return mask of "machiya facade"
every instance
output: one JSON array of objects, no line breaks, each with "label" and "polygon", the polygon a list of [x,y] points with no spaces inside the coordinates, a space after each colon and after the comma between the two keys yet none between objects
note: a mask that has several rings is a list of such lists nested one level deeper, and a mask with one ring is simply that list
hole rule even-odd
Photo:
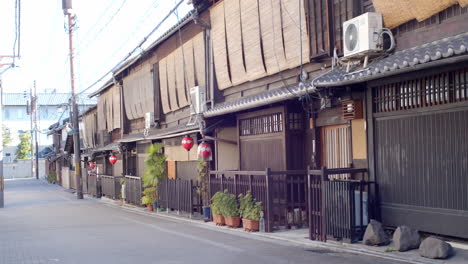
[{"label": "machiya facade", "polygon": [[[275,1],[226,0],[222,1],[193,1],[195,9],[140,55],[128,61],[114,72],[114,78],[90,96],[99,98],[96,109],[83,114],[82,123],[84,164],[83,183],[90,194],[119,198],[121,177],[126,179],[125,202],[141,206],[141,178],[145,170],[146,147],[155,142],[162,142],[167,160],[168,179],[161,188],[159,201],[164,207],[200,214],[204,202],[193,190],[197,185],[197,146],[203,142],[212,146],[212,157],[209,163],[209,193],[227,189],[236,195],[250,189],[256,198],[263,202],[267,232],[297,226],[309,226],[311,240],[344,239],[354,241],[360,237],[369,219],[374,218],[391,227],[407,225],[425,232],[468,238],[466,223],[468,219],[467,136],[467,33],[467,8],[459,5],[436,6],[429,12],[396,19],[398,12],[384,8],[380,1]],[[394,50],[371,57],[366,64],[347,63],[340,59],[344,53],[342,23],[367,12],[380,12],[383,16],[383,24],[391,29],[394,39]],[[190,152],[182,148],[181,140],[188,135],[196,142]],[[108,161],[111,154],[117,157],[117,163],[113,165]],[[88,160],[96,162],[96,168],[90,169]]]}]

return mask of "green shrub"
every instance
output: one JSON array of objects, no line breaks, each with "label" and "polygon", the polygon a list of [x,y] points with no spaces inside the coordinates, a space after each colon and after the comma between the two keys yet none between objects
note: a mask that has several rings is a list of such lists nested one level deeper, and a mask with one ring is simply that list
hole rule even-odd
[{"label": "green shrub", "polygon": [[143,192],[143,196],[141,200],[143,205],[152,205],[157,199],[157,191],[156,187],[146,187]]},{"label": "green shrub", "polygon": [[56,172],[49,172],[49,174],[47,176],[47,181],[50,183],[55,184],[57,180],[57,177]]},{"label": "green shrub", "polygon": [[240,207],[239,212],[240,210],[240,216],[245,219],[258,221],[260,218],[260,214],[262,210],[262,202],[259,202],[254,199],[249,190],[246,194],[247,195],[240,194],[239,197]]},{"label": "green shrub", "polygon": [[158,199],[158,186],[161,180],[167,177],[166,174],[166,156],[162,153],[163,145],[160,143],[156,143],[149,146],[146,150],[146,152],[148,155],[145,161],[146,168],[142,178],[143,184],[146,188],[143,192],[142,203],[145,204],[151,204]]},{"label": "green shrub", "polygon": [[220,208],[220,210],[223,216],[228,217],[238,217],[240,216],[239,209],[239,205],[237,200],[234,194],[229,194],[227,190],[225,190],[224,193],[225,194],[222,201],[222,205]]},{"label": "green shrub", "polygon": [[222,203],[224,198],[225,194],[224,192],[216,192],[211,199],[212,203],[211,204],[211,210],[213,215],[222,215],[221,212]]}]

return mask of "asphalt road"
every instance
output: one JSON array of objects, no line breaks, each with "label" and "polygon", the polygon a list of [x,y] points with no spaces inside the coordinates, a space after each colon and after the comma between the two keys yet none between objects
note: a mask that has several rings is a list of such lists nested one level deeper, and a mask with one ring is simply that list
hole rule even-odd
[{"label": "asphalt road", "polygon": [[204,228],[194,224],[158,217],[150,217],[107,205],[89,197],[78,202],[73,194],[66,192],[60,187],[32,179],[6,182],[5,208],[0,210],[0,264],[60,263],[75,264],[94,263],[104,264],[161,263],[214,263],[218,264],[233,263],[239,264],[256,263],[393,263],[385,260],[350,254],[337,253],[325,250],[302,247],[284,242],[261,238],[249,235],[237,235]]}]

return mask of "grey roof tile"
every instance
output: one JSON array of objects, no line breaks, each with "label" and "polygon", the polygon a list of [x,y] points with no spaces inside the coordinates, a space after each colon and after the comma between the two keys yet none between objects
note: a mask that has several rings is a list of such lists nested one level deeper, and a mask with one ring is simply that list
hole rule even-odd
[{"label": "grey roof tile", "polygon": [[415,66],[455,56],[463,55],[467,53],[468,39],[468,32],[465,33],[435,41],[411,48],[396,52],[393,54],[370,63],[366,69],[361,69],[357,66],[351,69],[348,74],[344,68],[337,68],[314,81],[316,86],[337,86],[348,83],[349,81],[362,82],[372,79],[379,78],[380,75],[391,73],[398,74],[399,71],[408,67],[415,67]]}]

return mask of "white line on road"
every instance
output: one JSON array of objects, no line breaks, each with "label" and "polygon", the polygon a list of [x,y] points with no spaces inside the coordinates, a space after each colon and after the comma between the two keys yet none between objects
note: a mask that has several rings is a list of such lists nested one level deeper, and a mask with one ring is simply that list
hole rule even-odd
[{"label": "white line on road", "polygon": [[237,252],[243,252],[244,250],[240,248],[222,244],[210,240],[195,236],[175,231],[164,229],[155,225],[142,222],[130,218],[124,217],[119,217],[121,218],[128,221],[142,225],[144,225],[150,227],[159,231],[178,236],[194,240],[200,242],[204,243],[223,249],[230,251]]}]

